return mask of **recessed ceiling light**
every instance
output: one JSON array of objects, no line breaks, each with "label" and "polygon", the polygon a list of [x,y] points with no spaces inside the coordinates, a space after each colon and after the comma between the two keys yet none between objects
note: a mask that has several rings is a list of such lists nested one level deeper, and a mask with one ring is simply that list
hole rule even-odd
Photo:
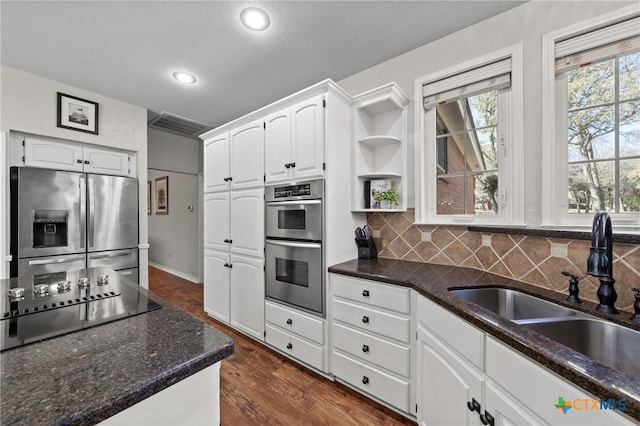
[{"label": "recessed ceiling light", "polygon": [[262,10],[258,8],[251,7],[243,10],[240,15],[242,23],[250,30],[259,31],[263,31],[269,26],[270,22],[269,18],[266,13]]},{"label": "recessed ceiling light", "polygon": [[172,74],[174,79],[181,83],[188,84],[194,84],[196,81],[196,77],[193,75],[187,72],[183,71],[177,71]]}]

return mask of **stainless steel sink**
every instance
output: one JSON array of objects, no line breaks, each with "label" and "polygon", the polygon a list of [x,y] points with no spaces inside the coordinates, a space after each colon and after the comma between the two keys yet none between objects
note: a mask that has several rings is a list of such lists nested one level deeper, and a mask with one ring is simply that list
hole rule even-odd
[{"label": "stainless steel sink", "polygon": [[503,288],[488,287],[486,288],[476,288],[454,289],[448,290],[452,293],[468,301],[483,307],[503,317],[516,322],[524,322],[532,319],[567,317],[575,316],[577,312],[573,310],[515,290]]},{"label": "stainless steel sink", "polygon": [[640,377],[640,364],[638,360],[640,353],[640,332],[609,322],[593,318],[574,318],[576,319],[552,320],[543,322],[524,324],[528,328],[589,357],[603,364],[636,377]]}]

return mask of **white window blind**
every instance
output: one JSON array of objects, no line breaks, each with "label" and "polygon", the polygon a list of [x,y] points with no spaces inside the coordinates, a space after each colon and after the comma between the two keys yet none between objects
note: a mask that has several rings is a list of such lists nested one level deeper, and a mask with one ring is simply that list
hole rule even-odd
[{"label": "white window blind", "polygon": [[458,74],[443,79],[428,83],[423,85],[424,108],[427,109],[439,103],[454,100],[462,97],[466,97],[489,90],[506,88],[510,86],[511,80],[511,58],[507,58],[502,60]]},{"label": "white window blind", "polygon": [[555,66],[555,71],[557,75],[590,64],[623,55],[632,53],[640,50],[640,36],[629,38],[597,48],[592,49],[556,59]]}]

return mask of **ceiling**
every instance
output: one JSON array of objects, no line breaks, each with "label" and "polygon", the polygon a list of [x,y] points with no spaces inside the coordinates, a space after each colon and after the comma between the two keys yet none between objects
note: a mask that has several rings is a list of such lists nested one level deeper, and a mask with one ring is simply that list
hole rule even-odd
[{"label": "ceiling", "polygon": [[[215,127],[327,78],[337,81],[460,29],[474,24],[523,3],[523,1],[269,1],[263,2],[215,1],[13,1],[1,0],[0,5],[1,27],[1,64],[146,108],[153,114],[166,111]],[[264,32],[248,31],[239,22],[240,11],[249,6],[259,6],[270,15],[271,26]],[[187,70],[198,76],[197,84],[189,86],[176,83],[170,75],[177,70]]]}]

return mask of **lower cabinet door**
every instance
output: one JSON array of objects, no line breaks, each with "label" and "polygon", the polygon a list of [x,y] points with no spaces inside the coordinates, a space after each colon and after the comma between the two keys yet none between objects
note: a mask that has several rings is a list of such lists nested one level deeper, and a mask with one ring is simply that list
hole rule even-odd
[{"label": "lower cabinet door", "polygon": [[408,412],[409,390],[409,382],[393,376],[364,363],[360,362],[355,359],[338,352],[334,349],[331,355],[331,368],[334,375],[358,389],[371,395],[404,412]]},{"label": "lower cabinet door", "polygon": [[304,340],[290,333],[285,332],[268,324],[266,326],[266,342],[270,345],[319,370],[323,370],[324,351],[323,347]]},{"label": "lower cabinet door", "polygon": [[229,287],[231,318],[231,326],[259,340],[264,341],[264,260],[237,255],[232,253],[230,260],[230,282]]},{"label": "lower cabinet door", "polygon": [[542,425],[547,423],[530,412],[525,407],[499,388],[495,383],[488,381],[485,386],[485,404],[487,406],[483,408],[483,414],[485,409],[489,415],[493,417],[494,425],[497,426],[526,425]]},{"label": "lower cabinet door", "polygon": [[[483,384],[485,379],[483,374],[468,363],[419,325],[418,326],[417,370],[417,387],[418,419],[419,425],[450,425],[454,426],[469,425],[482,425],[479,414],[484,414],[482,403]],[[474,406],[479,407],[474,411]]]},{"label": "lower cabinet door", "polygon": [[224,265],[229,265],[229,256],[228,252],[223,252],[204,250],[204,308],[205,312],[217,319],[226,323],[230,322],[229,309],[229,268]]}]

